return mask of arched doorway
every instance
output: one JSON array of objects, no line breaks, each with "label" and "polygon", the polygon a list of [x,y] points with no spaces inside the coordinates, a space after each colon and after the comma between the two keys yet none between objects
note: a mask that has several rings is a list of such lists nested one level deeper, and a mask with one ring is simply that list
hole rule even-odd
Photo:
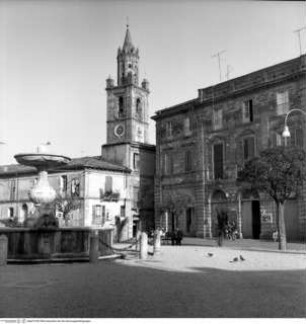
[{"label": "arched doorway", "polygon": [[242,230],[243,238],[256,239],[260,239],[261,229],[261,222],[260,203],[259,196],[257,191],[243,190],[241,198],[241,214]]},{"label": "arched doorway", "polygon": [[211,200],[211,220],[212,220],[211,224],[212,228],[211,227],[212,235],[215,237],[219,236],[218,235],[217,224],[217,214],[218,210],[227,209],[227,205],[228,203],[227,198],[225,192],[219,189],[217,189],[212,193]]}]

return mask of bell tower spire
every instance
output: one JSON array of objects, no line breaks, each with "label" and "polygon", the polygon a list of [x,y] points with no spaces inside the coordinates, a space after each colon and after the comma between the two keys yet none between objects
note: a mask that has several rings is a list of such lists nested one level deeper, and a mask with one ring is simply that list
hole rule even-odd
[{"label": "bell tower spire", "polygon": [[117,82],[118,86],[130,84],[138,85],[139,81],[138,67],[139,55],[139,50],[133,44],[129,27],[128,23],[126,26],[126,32],[124,42],[122,48],[118,47],[117,62]]}]

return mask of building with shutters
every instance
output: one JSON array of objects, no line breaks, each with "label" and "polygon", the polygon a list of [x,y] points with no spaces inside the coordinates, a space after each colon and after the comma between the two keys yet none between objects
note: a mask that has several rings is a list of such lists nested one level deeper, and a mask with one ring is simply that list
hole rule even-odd
[{"label": "building with shutters", "polygon": [[[107,102],[107,143],[102,146],[102,153],[100,157],[84,157],[72,160],[67,166],[51,170],[49,177],[51,184],[61,196],[67,199],[75,198],[80,202],[80,208],[71,212],[69,222],[60,219],[61,215],[58,213],[60,226],[113,226],[118,239],[125,240],[136,236],[137,230],[141,227],[145,229],[154,226],[154,184],[155,162],[155,146],[148,143],[149,114],[148,109],[149,83],[145,78],[139,85],[139,50],[133,45],[129,28],[127,28],[123,46],[118,49],[117,60],[117,82],[110,77],[106,80]],[[0,166],[0,219],[16,218],[19,222],[23,222],[29,214],[35,212],[35,206],[29,201],[28,192],[34,185],[37,173],[34,168],[18,165]]]},{"label": "building with shutters", "polygon": [[[282,134],[285,117],[288,111],[295,108],[306,110],[306,56],[302,56],[219,84],[198,90],[197,98],[156,112],[153,118],[156,122],[156,171],[155,194],[155,215],[156,223],[171,230],[178,226],[187,236],[210,237],[216,236],[216,219],[218,209],[226,208],[229,212],[230,220],[235,221],[240,232],[244,238],[271,238],[276,228],[276,206],[270,198],[259,192],[241,191],[236,185],[237,172],[242,168],[245,162],[255,156],[264,149],[283,144]],[[287,239],[292,241],[305,239],[306,209],[306,191],[304,185],[303,194],[286,202],[285,213]],[[287,123],[292,135],[287,145],[294,145],[306,148],[306,122],[302,113],[291,113]]]}]

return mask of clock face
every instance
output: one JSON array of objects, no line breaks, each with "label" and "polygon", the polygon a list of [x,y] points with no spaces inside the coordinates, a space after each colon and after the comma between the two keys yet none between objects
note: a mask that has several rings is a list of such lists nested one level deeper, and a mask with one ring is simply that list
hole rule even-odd
[{"label": "clock face", "polygon": [[117,125],[114,129],[114,134],[118,137],[124,136],[123,135],[125,131],[125,129],[123,125],[121,124]]}]

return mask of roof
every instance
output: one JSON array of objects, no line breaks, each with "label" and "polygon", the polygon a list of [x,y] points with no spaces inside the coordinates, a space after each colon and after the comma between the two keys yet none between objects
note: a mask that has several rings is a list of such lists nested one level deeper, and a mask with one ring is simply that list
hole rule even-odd
[{"label": "roof", "polygon": [[[88,169],[103,170],[108,171],[127,172],[131,172],[130,169],[121,165],[110,162],[105,160],[99,156],[92,157],[83,157],[72,159],[67,165],[55,168],[56,169],[49,169],[49,173],[54,173],[58,172]],[[26,166],[17,164],[8,165],[0,166],[0,177],[5,177],[20,174],[37,174],[37,169],[33,167]]]},{"label": "roof", "polygon": [[267,87],[268,84],[275,84],[276,81],[280,82],[289,77],[296,77],[296,73],[305,73],[306,69],[306,55],[304,54],[299,57],[264,68],[214,85],[198,89],[198,97],[185,102],[156,111],[154,116],[150,117],[155,121],[166,117],[174,115],[190,108],[205,101],[211,103],[223,98],[227,99],[229,95],[244,93],[250,89],[254,89],[256,87]]},{"label": "roof", "polygon": [[132,45],[132,40],[131,36],[128,25],[127,27],[124,43],[122,50],[127,52],[131,50],[133,47],[134,49],[133,43]]}]

